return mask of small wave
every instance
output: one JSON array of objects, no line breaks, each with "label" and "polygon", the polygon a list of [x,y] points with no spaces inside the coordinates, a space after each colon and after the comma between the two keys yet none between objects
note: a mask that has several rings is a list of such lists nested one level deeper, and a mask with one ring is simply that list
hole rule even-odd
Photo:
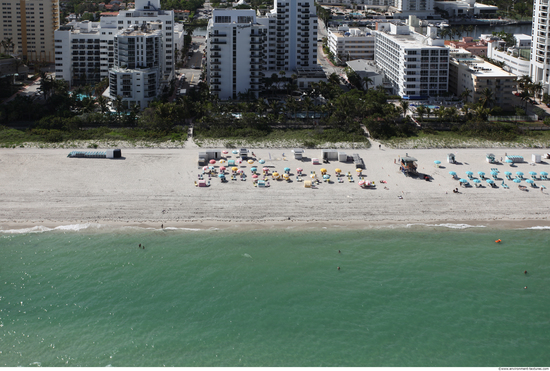
[{"label": "small wave", "polygon": [[550,230],[550,226],[533,226],[535,227],[523,228],[521,229],[525,230]]},{"label": "small wave", "polygon": [[0,233],[11,234],[19,234],[36,233],[40,233],[52,231],[78,231],[87,229],[93,227],[99,228],[102,226],[98,224],[94,224],[86,223],[88,224],[83,224],[65,225],[52,228],[47,227],[43,226],[36,226],[29,228],[16,229],[4,230],[0,230]]},{"label": "small wave", "polygon": [[407,228],[415,226],[437,227],[440,227],[452,229],[459,229],[478,228],[486,228],[486,226],[482,225],[457,224],[450,223],[436,224],[430,224],[416,223],[414,224],[407,224],[406,226]]},{"label": "small wave", "polygon": [[252,259],[251,255],[250,255],[246,253],[245,253],[241,256]]},{"label": "small wave", "polygon": [[33,362],[32,361],[31,366],[34,366],[41,367],[41,362]]}]

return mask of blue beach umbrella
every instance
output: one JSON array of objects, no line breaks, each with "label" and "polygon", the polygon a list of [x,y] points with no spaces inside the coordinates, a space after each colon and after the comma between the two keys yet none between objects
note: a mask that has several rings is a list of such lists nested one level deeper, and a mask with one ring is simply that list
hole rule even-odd
[{"label": "blue beach umbrella", "polygon": [[256,167],[252,167],[251,169],[251,173],[252,171],[253,173],[257,171],[257,168]]},{"label": "blue beach umbrella", "polygon": [[261,159],[259,161],[260,164],[264,164],[265,162],[265,160]]},{"label": "blue beach umbrella", "polygon": [[481,180],[477,179],[474,179],[473,182],[477,184],[481,183]]},{"label": "blue beach umbrella", "polygon": [[219,175],[218,173],[218,177],[221,179],[225,178],[225,175],[220,173]]},{"label": "blue beach umbrella", "polygon": [[489,184],[494,184],[494,181],[491,179],[486,179],[486,182]]},{"label": "blue beach umbrella", "polygon": [[521,176],[525,175],[523,173],[523,172],[518,171],[517,173],[516,171],[516,175]]},{"label": "blue beach umbrella", "polygon": [[330,175],[328,174],[326,174],[324,175],[323,176],[324,179],[329,179],[330,177]]},{"label": "blue beach umbrella", "polygon": [[232,153],[234,154],[238,154],[238,151],[237,150],[233,150]]},{"label": "blue beach umbrella", "polygon": [[532,175],[537,175],[537,173],[533,171],[530,171],[529,174]]},{"label": "blue beach umbrella", "polygon": [[543,176],[548,176],[548,173],[546,172],[540,172],[540,175]]},{"label": "blue beach umbrella", "polygon": [[449,174],[453,176],[456,176],[457,175],[455,171],[450,171]]},{"label": "blue beach umbrella", "polygon": [[437,160],[435,160],[434,163],[437,164],[441,164],[441,161]]},{"label": "blue beach umbrella", "polygon": [[284,172],[290,172],[290,168],[286,167],[284,168]]},{"label": "blue beach umbrella", "polygon": [[508,163],[512,163],[514,162],[510,159],[506,159],[505,162]]},{"label": "blue beach umbrella", "polygon": [[513,180],[515,183],[521,183],[521,179],[517,178]]},{"label": "blue beach umbrella", "polygon": [[459,182],[463,183],[467,183],[469,182],[465,179],[461,178],[459,181]]},{"label": "blue beach umbrella", "polygon": [[466,171],[466,175],[473,175],[473,172],[469,171]]},{"label": "blue beach umbrella", "polygon": [[499,172],[497,171],[491,171],[491,175],[496,175],[494,176],[498,175]]},{"label": "blue beach umbrella", "polygon": [[485,174],[485,172],[479,171],[478,174],[480,176],[484,176]]},{"label": "blue beach umbrella", "polygon": [[512,173],[508,171],[507,172],[506,170],[505,175],[508,176],[512,175]]},{"label": "blue beach umbrella", "polygon": [[533,184],[534,182],[535,181],[531,179],[527,179],[526,182],[530,184]]}]

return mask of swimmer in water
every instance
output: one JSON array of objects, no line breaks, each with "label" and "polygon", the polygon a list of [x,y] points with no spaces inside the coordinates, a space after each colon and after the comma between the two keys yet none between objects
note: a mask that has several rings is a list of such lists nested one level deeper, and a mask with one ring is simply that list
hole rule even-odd
[{"label": "swimmer in water", "polygon": [[139,248],[141,248],[141,242],[139,245]]},{"label": "swimmer in water", "polygon": [[340,267],[336,268],[339,270],[340,270]]},{"label": "swimmer in water", "polygon": [[524,273],[525,274],[529,273],[525,270]]},{"label": "swimmer in water", "polygon": [[524,289],[527,289],[527,286],[525,286]]},{"label": "swimmer in water", "polygon": [[339,253],[341,253],[340,249],[338,252]]}]

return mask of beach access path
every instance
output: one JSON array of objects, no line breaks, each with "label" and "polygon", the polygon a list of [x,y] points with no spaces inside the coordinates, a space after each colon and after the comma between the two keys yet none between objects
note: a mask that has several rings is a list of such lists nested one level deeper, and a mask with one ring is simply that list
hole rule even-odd
[{"label": "beach access path", "polygon": [[[266,160],[265,165],[244,163],[240,165],[248,177],[246,181],[230,181],[223,183],[213,176],[210,187],[199,188],[194,185],[203,169],[197,164],[198,148],[171,149],[123,149],[123,160],[67,158],[68,149],[0,149],[0,229],[20,228],[35,225],[58,225],[92,223],[165,226],[207,224],[213,226],[224,224],[324,223],[346,225],[421,223],[471,223],[501,225],[550,225],[549,191],[528,186],[528,191],[520,191],[516,183],[505,179],[510,188],[505,190],[498,179],[496,189],[483,182],[483,188],[460,188],[458,180],[452,178],[448,171],[455,171],[459,178],[466,178],[466,171],[484,171],[489,177],[491,168],[498,168],[502,179],[505,171],[522,171],[528,179],[529,171],[550,172],[550,162],[529,165],[532,153],[542,154],[548,150],[484,149],[420,149],[404,150],[373,147],[364,150],[345,150],[346,154],[358,153],[366,164],[365,179],[377,182],[375,190],[359,188],[354,164],[334,161],[328,164],[312,165],[310,161],[295,160],[290,149],[251,149],[257,158]],[[306,188],[291,175],[292,182],[271,180],[268,188],[253,187],[250,170],[251,166],[264,167],[281,172],[288,166],[295,175],[297,166],[303,168],[306,175],[313,171],[320,175],[320,168],[326,168],[331,176],[332,183],[323,182],[313,189]],[[432,177],[431,181],[403,176],[394,161],[407,153],[418,159],[418,171]],[[486,152],[494,152],[498,160],[506,154],[525,156],[526,162],[514,166],[486,163]],[[355,182],[351,183],[344,177],[344,183],[336,183],[335,168],[354,175]],[[321,158],[321,149],[306,149],[305,154],[308,158]],[[455,153],[458,164],[448,164],[445,159],[448,152]],[[536,184],[550,188],[550,181],[537,180]],[[441,167],[436,167],[434,160],[442,161]],[[452,193],[458,186],[460,193]]]}]

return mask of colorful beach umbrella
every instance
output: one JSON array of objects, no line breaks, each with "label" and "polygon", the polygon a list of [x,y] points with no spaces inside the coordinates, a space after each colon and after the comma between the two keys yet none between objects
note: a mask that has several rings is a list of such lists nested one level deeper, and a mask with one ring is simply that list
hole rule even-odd
[{"label": "colorful beach umbrella", "polygon": [[494,176],[498,175],[499,172],[497,171],[491,171],[491,175],[496,175]]},{"label": "colorful beach umbrella", "polygon": [[537,173],[533,171],[530,171],[529,174],[532,175],[537,175]]},{"label": "colorful beach umbrella", "polygon": [[489,184],[494,184],[494,181],[491,179],[486,179],[486,182]]},{"label": "colorful beach umbrella", "polygon": [[243,173],[243,169],[239,169],[238,168],[237,173]]},{"label": "colorful beach umbrella", "polygon": [[341,169],[337,168],[335,169],[335,173],[341,173],[342,172]]},{"label": "colorful beach umbrella", "polygon": [[225,175],[223,174],[218,174],[218,177],[221,179],[225,178]]},{"label": "colorful beach umbrella", "polygon": [[477,179],[474,179],[473,182],[477,184],[481,183],[481,180]]},{"label": "colorful beach umbrella", "polygon": [[233,150],[232,153],[234,154],[238,154],[238,151],[237,150]]},{"label": "colorful beach umbrella", "polygon": [[251,177],[255,179],[259,177],[258,176],[257,174],[253,174],[255,175],[251,175],[253,176]]},{"label": "colorful beach umbrella", "polygon": [[214,170],[216,168],[213,166],[209,166],[210,171],[211,170]]},{"label": "colorful beach umbrella", "polygon": [[479,171],[478,172],[479,177],[480,176],[484,176],[485,174],[485,172]]},{"label": "colorful beach umbrella", "polygon": [[358,184],[359,186],[363,186],[366,182],[363,180],[359,181]]},{"label": "colorful beach umbrella", "polygon": [[303,172],[303,169],[302,168],[298,168],[295,170],[299,173]]},{"label": "colorful beach umbrella", "polygon": [[249,164],[253,164],[254,162],[254,160],[250,159],[247,161]]},{"label": "colorful beach umbrella", "polygon": [[508,171],[507,172],[506,170],[505,175],[508,176],[512,175],[512,173]]},{"label": "colorful beach umbrella", "polygon": [[517,174],[515,175],[522,176],[525,174],[523,172],[519,171],[515,173]]},{"label": "colorful beach umbrella", "polygon": [[514,162],[510,159],[506,159],[505,162],[508,163],[512,163]]},{"label": "colorful beach umbrella", "polygon": [[265,162],[265,160],[261,159],[258,161],[260,164],[264,164]]},{"label": "colorful beach umbrella", "polygon": [[453,176],[453,177],[457,175],[455,171],[450,171],[449,174]]},{"label": "colorful beach umbrella", "polygon": [[257,168],[256,167],[252,167],[251,169],[251,173],[252,171],[253,173],[257,171]]},{"label": "colorful beach umbrella", "polygon": [[327,171],[327,169],[326,168],[322,168],[320,169],[321,173],[326,173]]},{"label": "colorful beach umbrella", "polygon": [[208,166],[204,166],[203,169],[203,171],[205,171],[209,170]]},{"label": "colorful beach umbrella", "polygon": [[230,169],[234,172],[236,172],[238,169],[238,167],[233,167]]},{"label": "colorful beach umbrella", "polygon": [[540,172],[540,175],[543,176],[548,176],[548,173],[543,171],[544,172]]},{"label": "colorful beach umbrella", "polygon": [[222,159],[218,162],[221,164],[223,164],[227,162],[223,159]]},{"label": "colorful beach umbrella", "polygon": [[465,179],[461,178],[459,181],[459,182],[463,183],[467,183],[469,182]]},{"label": "colorful beach umbrella", "polygon": [[227,150],[223,150],[222,153],[224,154],[228,154],[228,151]]},{"label": "colorful beach umbrella", "polygon": [[225,166],[221,166],[220,169],[222,171],[226,170],[226,167]]},{"label": "colorful beach umbrella", "polygon": [[517,178],[516,177],[513,181],[516,183],[521,183],[521,179]]},{"label": "colorful beach umbrella", "polygon": [[356,170],[357,173],[361,173],[362,171],[362,169],[358,168]]},{"label": "colorful beach umbrella", "polygon": [[216,162],[217,161],[213,159],[208,162],[211,164],[215,164]]},{"label": "colorful beach umbrella", "polygon": [[437,160],[435,160],[434,163],[438,165],[441,164],[441,161]]},{"label": "colorful beach umbrella", "polygon": [[323,177],[325,179],[330,179],[330,175],[328,174],[324,174]]},{"label": "colorful beach umbrella", "polygon": [[284,170],[284,172],[290,172],[291,169],[287,167],[285,167]]},{"label": "colorful beach umbrella", "polygon": [[469,175],[467,176],[472,175],[473,175],[473,172],[469,171],[466,171],[466,175]]}]

